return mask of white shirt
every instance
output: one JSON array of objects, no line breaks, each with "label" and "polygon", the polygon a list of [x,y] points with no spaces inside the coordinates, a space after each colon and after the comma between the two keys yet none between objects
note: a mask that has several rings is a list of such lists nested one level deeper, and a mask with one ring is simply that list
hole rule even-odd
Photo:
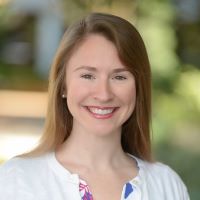
[{"label": "white shirt", "polygon": [[[49,154],[34,158],[13,158],[0,167],[0,199],[3,200],[81,200],[81,197],[79,189],[79,185],[81,181],[78,174],[72,174],[66,169],[56,160],[55,153],[47,153]],[[133,156],[132,156],[137,162],[139,168],[139,172],[137,176],[127,183],[129,187],[133,188],[134,192],[127,196],[126,186],[125,184],[122,191],[121,200],[189,200],[189,198],[186,187],[180,178],[172,169],[165,165],[157,162],[155,163],[149,163]]]}]

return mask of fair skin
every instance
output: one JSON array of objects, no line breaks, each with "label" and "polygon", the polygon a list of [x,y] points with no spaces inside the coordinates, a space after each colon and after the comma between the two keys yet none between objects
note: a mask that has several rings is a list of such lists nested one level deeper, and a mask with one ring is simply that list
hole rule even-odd
[{"label": "fair skin", "polygon": [[121,145],[121,128],[123,124],[131,115],[135,107],[136,92],[134,76],[127,70],[125,66],[120,60],[115,45],[102,36],[97,34],[91,34],[83,41],[72,55],[66,67],[66,89],[65,93],[67,101],[68,107],[73,117],[73,126],[71,134],[65,143],[61,147],[56,150],[56,159],[67,169],[73,173],[79,174],[80,178],[86,181],[95,200],[112,200],[120,199],[122,190],[125,183],[135,177],[138,173],[135,161],[123,152]]}]

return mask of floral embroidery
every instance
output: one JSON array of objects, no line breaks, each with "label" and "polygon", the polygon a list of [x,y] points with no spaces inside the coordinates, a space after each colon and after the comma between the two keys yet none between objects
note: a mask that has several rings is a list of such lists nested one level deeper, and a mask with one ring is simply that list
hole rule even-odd
[{"label": "floral embroidery", "polygon": [[[127,182],[124,187],[123,190],[123,200],[138,200],[141,198],[137,195],[139,195],[135,190],[134,184],[133,186],[130,182]],[[79,187],[79,191],[81,196],[81,200],[93,200],[93,197],[89,189],[89,187],[85,181],[84,180],[80,180]]]},{"label": "floral embroidery", "polygon": [[88,185],[82,180],[81,179],[79,186],[79,190],[82,200],[93,200],[92,194],[90,193]]},{"label": "floral embroidery", "polygon": [[125,189],[124,198],[127,199],[129,195],[133,192],[133,188],[131,184],[130,183],[126,183]]}]

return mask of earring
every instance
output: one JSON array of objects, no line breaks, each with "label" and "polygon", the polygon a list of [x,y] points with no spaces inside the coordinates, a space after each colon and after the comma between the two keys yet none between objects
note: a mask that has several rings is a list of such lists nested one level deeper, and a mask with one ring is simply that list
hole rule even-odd
[{"label": "earring", "polygon": [[62,94],[62,98],[66,98],[65,94]]}]

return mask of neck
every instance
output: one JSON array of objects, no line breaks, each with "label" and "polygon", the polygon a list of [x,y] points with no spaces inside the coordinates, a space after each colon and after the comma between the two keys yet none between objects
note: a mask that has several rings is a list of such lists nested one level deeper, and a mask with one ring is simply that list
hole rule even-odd
[{"label": "neck", "polygon": [[77,131],[73,130],[70,136],[67,140],[57,151],[63,161],[64,160],[66,159],[78,164],[93,168],[97,170],[97,168],[105,168],[109,166],[113,166],[117,167],[125,157],[125,154],[122,149],[121,144],[121,131],[116,132],[111,134],[103,135],[97,135],[93,133],[88,133],[87,131],[87,134],[82,130]]}]

